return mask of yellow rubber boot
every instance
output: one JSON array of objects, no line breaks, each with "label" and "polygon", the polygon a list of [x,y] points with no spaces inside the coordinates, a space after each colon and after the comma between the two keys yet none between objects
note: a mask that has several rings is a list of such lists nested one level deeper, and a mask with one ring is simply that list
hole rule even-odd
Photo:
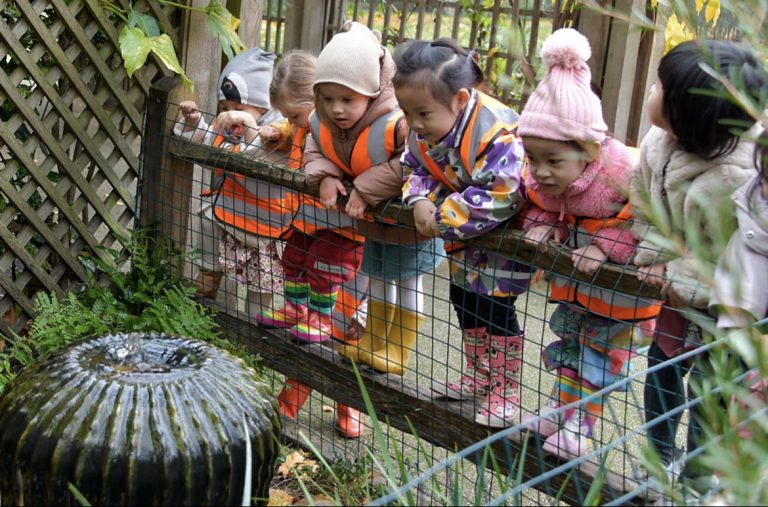
[{"label": "yellow rubber boot", "polygon": [[384,341],[392,322],[393,315],[395,311],[395,306],[387,304],[383,301],[379,300],[371,300],[368,305],[368,313],[366,321],[365,331],[357,344],[344,346],[339,349],[339,354],[353,361],[370,365],[370,360],[367,362],[360,359],[361,354],[369,357],[373,350],[384,347]]},{"label": "yellow rubber boot", "polygon": [[[424,315],[397,307],[395,311],[390,329],[384,347],[376,350],[368,357],[360,353],[360,362],[369,364],[376,370],[380,372],[402,375],[407,367],[411,352],[415,347],[419,330],[425,319]],[[366,362],[370,359],[371,363]]]}]

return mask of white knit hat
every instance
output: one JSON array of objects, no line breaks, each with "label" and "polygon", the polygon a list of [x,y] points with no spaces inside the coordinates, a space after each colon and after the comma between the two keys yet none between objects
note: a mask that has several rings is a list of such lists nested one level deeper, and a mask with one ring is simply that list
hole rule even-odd
[{"label": "white knit hat", "polygon": [[326,45],[318,56],[314,86],[324,83],[332,83],[344,86],[364,96],[374,98],[380,94],[381,59],[384,55],[385,48],[380,44],[380,36],[361,23],[349,21],[342,26],[340,31]]},{"label": "white knit hat", "polygon": [[276,55],[270,52],[265,52],[258,48],[252,48],[238,54],[227,63],[219,78],[218,87],[218,99],[231,101],[265,109],[271,109],[269,91]]},{"label": "white knit hat", "polygon": [[586,62],[591,57],[591,48],[586,37],[574,29],[564,28],[553,32],[544,42],[541,52],[541,57],[547,68],[545,75],[528,100],[519,120],[518,133],[522,136],[528,136],[561,141],[603,142],[608,129],[603,118],[600,100],[591,89],[591,72]]}]

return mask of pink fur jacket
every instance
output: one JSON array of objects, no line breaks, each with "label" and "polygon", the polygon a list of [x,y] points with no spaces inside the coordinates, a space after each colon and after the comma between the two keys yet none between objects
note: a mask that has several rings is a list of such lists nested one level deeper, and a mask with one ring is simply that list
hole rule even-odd
[{"label": "pink fur jacket", "polygon": [[[573,232],[565,220],[565,215],[571,215],[577,219],[584,218],[607,218],[615,216],[628,202],[628,190],[632,169],[636,158],[632,150],[617,140],[609,138],[603,142],[599,158],[587,165],[581,175],[560,196],[551,196],[539,191],[539,185],[528,170],[524,181],[527,191],[534,191],[543,208],[533,205],[523,212],[523,229],[527,230],[536,225],[552,224],[564,232],[563,237],[567,238]],[[637,243],[627,223],[627,227],[612,227],[601,229],[590,238],[580,238],[576,234],[577,248],[591,244],[599,247],[612,262],[624,264],[631,260]]]}]

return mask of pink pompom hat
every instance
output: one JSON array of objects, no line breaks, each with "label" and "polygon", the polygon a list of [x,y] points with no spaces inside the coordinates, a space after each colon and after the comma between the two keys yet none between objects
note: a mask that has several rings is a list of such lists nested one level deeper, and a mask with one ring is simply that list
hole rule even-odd
[{"label": "pink pompom hat", "polygon": [[600,100],[590,88],[591,72],[587,62],[591,55],[591,48],[585,36],[570,27],[554,31],[545,41],[541,50],[541,58],[547,68],[545,75],[530,97],[520,117],[518,131],[520,135],[560,141],[595,142],[601,143],[606,137],[607,127],[603,118]]}]

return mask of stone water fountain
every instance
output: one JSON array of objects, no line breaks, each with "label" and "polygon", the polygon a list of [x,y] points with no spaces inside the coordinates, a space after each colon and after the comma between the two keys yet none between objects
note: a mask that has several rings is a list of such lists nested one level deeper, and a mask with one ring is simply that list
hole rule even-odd
[{"label": "stone water fountain", "polygon": [[251,496],[266,500],[279,448],[280,423],[274,398],[259,380],[255,371],[227,352],[195,340],[171,336],[135,334],[102,336],[55,352],[23,371],[5,390],[0,399],[0,505],[78,505],[67,484],[72,483],[93,505],[241,505],[246,477],[246,427],[249,435],[252,459]]}]

